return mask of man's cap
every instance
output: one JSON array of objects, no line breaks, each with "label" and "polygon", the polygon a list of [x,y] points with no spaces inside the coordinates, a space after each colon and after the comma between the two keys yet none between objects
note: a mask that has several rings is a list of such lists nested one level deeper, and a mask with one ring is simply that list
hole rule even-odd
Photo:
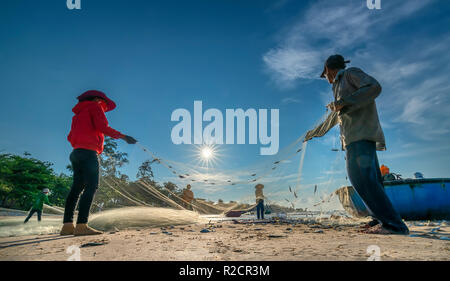
[{"label": "man's cap", "polygon": [[326,67],[333,69],[345,69],[346,65],[346,63],[350,63],[350,60],[345,60],[343,56],[338,54],[333,55],[329,56],[324,65],[324,68],[322,73],[320,77],[323,78],[325,78]]},{"label": "man's cap", "polygon": [[116,106],[117,105],[102,92],[97,90],[90,90],[85,92],[76,98],[81,102],[90,98],[97,97],[102,99],[105,100],[105,101],[107,105],[107,110],[105,111],[110,111],[114,109]]}]

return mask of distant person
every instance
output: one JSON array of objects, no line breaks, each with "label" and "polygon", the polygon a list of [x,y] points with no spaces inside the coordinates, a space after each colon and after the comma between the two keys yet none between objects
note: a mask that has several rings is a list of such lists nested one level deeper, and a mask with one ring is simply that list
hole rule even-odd
[{"label": "distant person", "polygon": [[381,165],[380,170],[383,180],[384,181],[391,181],[396,180],[395,176],[394,174],[390,173],[390,169],[386,166],[385,165]]},{"label": "distant person", "polygon": [[37,218],[40,223],[41,219],[42,213],[44,203],[48,205],[50,205],[49,198],[48,200],[49,189],[45,187],[42,191],[35,196],[33,205],[29,213],[24,222],[25,223],[27,223],[34,213],[37,213]]},{"label": "distant person", "polygon": [[257,184],[255,187],[255,193],[257,206],[256,207],[257,215],[257,219],[264,219],[264,198],[263,191],[264,185],[262,184]]},{"label": "distant person", "polygon": [[380,170],[381,174],[383,177],[388,174],[390,173],[390,169],[386,166],[385,165],[381,165]]},{"label": "distant person", "polygon": [[191,189],[191,185],[189,183],[184,190],[183,188],[182,200],[183,198],[184,202],[184,204],[186,209],[192,209],[192,205],[191,205],[194,198],[194,195]]},{"label": "distant person", "polygon": [[379,120],[375,100],[382,91],[379,82],[358,68],[354,67],[346,69],[346,64],[350,62],[345,60],[341,55],[332,55],[326,60],[321,77],[327,79],[332,86],[334,101],[326,106],[332,111],[324,122],[306,134],[304,142],[316,137],[320,137],[324,135],[333,127],[338,124],[340,125],[342,148],[346,150],[347,169],[349,178],[355,189],[367,206],[372,216],[381,223],[368,229],[366,233],[387,234],[409,234],[408,228],[394,208],[384,191],[382,178],[377,157],[376,150],[386,150],[385,139]]},{"label": "distant person", "polygon": [[102,211],[104,206],[104,202],[102,202],[97,205],[98,209],[98,212],[101,212]]},{"label": "distant person", "polygon": [[[75,115],[72,119],[71,131],[68,136],[68,139],[74,149],[70,155],[70,159],[73,170],[73,183],[66,200],[63,224],[60,235],[90,235],[101,234],[101,232],[91,228],[87,225],[89,213],[94,196],[99,184],[99,156],[103,151],[104,135],[117,139],[122,139],[131,144],[138,142],[133,138],[123,134],[109,127],[105,113],[114,109],[117,105],[103,93],[95,90],[91,90],[84,93],[77,98],[79,102],[72,110]],[[73,224],[73,218],[76,205],[81,193],[76,228]]]}]

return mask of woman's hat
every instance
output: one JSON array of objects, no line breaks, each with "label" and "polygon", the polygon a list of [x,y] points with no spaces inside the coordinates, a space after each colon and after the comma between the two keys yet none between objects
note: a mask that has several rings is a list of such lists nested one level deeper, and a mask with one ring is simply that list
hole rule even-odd
[{"label": "woman's hat", "polygon": [[262,184],[258,184],[254,187],[257,188],[264,188],[264,185]]},{"label": "woman's hat", "polygon": [[115,102],[108,98],[103,92],[96,90],[90,90],[85,92],[76,98],[81,102],[95,97],[105,100],[105,101],[107,105],[107,110],[105,111],[110,111],[114,109],[115,109],[116,105]]}]

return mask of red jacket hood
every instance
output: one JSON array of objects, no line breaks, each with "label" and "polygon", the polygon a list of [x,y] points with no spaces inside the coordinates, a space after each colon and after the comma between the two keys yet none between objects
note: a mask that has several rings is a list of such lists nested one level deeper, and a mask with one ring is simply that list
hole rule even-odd
[{"label": "red jacket hood", "polygon": [[93,101],[83,101],[78,103],[72,108],[72,112],[76,114],[78,114],[84,110],[88,110],[89,108],[93,106],[97,106],[97,102]]}]

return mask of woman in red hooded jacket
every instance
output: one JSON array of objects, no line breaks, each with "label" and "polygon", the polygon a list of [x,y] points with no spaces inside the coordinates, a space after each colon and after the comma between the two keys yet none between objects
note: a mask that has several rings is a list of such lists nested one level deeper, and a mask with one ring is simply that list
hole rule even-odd
[{"label": "woman in red hooded jacket", "polygon": [[[135,144],[136,140],[109,127],[105,112],[113,110],[116,106],[114,102],[107,97],[104,93],[95,90],[91,90],[84,93],[77,98],[79,102],[72,110],[75,115],[72,119],[71,131],[68,136],[68,139],[74,149],[70,155],[73,171],[73,184],[66,200],[63,225],[60,235],[91,235],[103,233],[91,228],[87,224],[90,208],[99,183],[99,160],[98,156],[103,152],[104,135],[117,139],[122,139],[131,144]],[[81,193],[76,228],[73,224],[73,218],[76,205]]]}]

